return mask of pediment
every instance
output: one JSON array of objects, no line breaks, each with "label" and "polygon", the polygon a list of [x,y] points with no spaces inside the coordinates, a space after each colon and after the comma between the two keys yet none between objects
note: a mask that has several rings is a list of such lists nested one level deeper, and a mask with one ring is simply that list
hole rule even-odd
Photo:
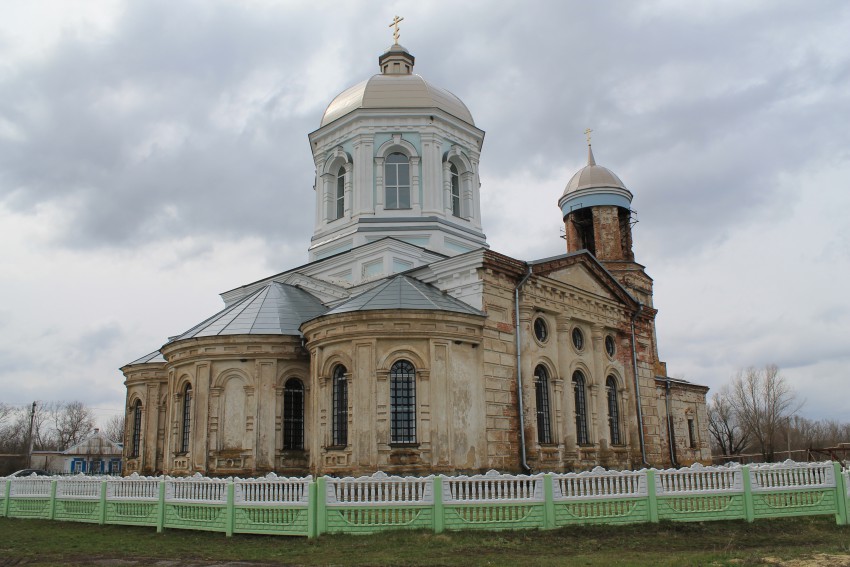
[{"label": "pediment", "polygon": [[582,253],[562,257],[534,265],[534,270],[537,274],[587,292],[591,294],[624,304],[635,304],[636,300],[624,289],[617,280],[594,259],[588,254]]},{"label": "pediment", "polygon": [[580,289],[595,295],[611,300],[619,301],[621,299],[614,295],[608,287],[602,285],[595,274],[591,273],[587,267],[583,265],[574,265],[549,273],[546,277]]}]

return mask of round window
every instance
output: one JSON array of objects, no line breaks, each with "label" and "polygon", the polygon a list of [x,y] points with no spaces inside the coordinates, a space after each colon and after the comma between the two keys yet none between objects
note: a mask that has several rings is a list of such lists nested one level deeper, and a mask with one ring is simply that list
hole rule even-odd
[{"label": "round window", "polygon": [[574,345],[577,350],[582,351],[584,344],[584,337],[582,331],[577,327],[572,330],[572,340]]},{"label": "round window", "polygon": [[609,357],[613,357],[615,353],[615,345],[614,338],[610,335],[606,335],[604,343],[606,352]]},{"label": "round window", "polygon": [[548,327],[544,318],[539,317],[535,319],[533,324],[534,334],[537,340],[542,343],[546,342],[548,338]]}]

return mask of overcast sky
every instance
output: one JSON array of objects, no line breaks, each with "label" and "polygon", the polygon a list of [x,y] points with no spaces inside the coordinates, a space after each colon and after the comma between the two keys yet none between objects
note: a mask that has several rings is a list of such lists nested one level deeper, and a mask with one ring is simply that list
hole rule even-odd
[{"label": "overcast sky", "polygon": [[596,161],[617,173],[634,195],[636,258],[654,279],[659,349],[670,374],[718,388],[743,367],[776,363],[805,401],[803,415],[849,421],[850,305],[845,287],[850,275],[850,5],[845,1],[453,2],[70,1],[6,0],[0,26],[0,401],[15,404],[80,399],[106,417],[121,410],[125,392],[119,367],[153,350],[223,307],[217,293],[306,262],[313,215],[313,164],[307,139],[335,94],[377,72],[377,58],[392,42],[389,21],[403,15],[400,42],[416,56],[415,72],[462,98],[486,135],[481,162],[482,217],[491,248],[526,261],[565,252],[558,199],[571,175],[586,163],[585,128],[591,127]]}]

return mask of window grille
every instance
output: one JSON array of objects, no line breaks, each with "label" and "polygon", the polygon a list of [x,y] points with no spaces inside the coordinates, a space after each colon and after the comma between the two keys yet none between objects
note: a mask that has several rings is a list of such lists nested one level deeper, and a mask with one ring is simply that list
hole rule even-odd
[{"label": "window grille", "polygon": [[187,384],[184,389],[183,398],[182,432],[181,448],[181,452],[185,453],[189,451],[189,447],[191,424],[191,412],[192,388],[190,384]]},{"label": "window grille", "polygon": [[391,443],[416,443],[416,408],[415,369],[411,363],[401,360],[392,365],[390,373],[391,437]]},{"label": "window grille", "polygon": [[610,440],[611,445],[621,445],[620,433],[618,397],[616,380],[613,376],[609,376],[606,381],[606,385],[608,406],[608,413]]},{"label": "window grille", "polygon": [[333,375],[333,398],[332,402],[333,410],[332,439],[332,444],[336,446],[343,446],[347,445],[348,414],[348,383],[346,377],[346,368],[341,365],[337,365],[334,370]]},{"label": "window grille", "polygon": [[538,443],[552,443],[550,416],[548,382],[548,372],[544,366],[538,365],[535,370],[534,377],[534,382],[536,399],[537,425]]},{"label": "window grille", "polygon": [[580,446],[589,444],[589,440],[587,424],[587,407],[586,402],[585,379],[583,375],[580,371],[576,371],[573,375],[573,382],[575,398],[575,407],[576,429],[577,442]]},{"label": "window grille", "polygon": [[386,196],[385,209],[406,209],[410,208],[410,167],[408,158],[404,154],[398,153],[392,153],[387,158],[385,164],[385,190]]},{"label": "window grille", "polygon": [[142,405],[140,400],[137,400],[133,407],[133,432],[132,434],[131,457],[138,457],[140,453],[140,446],[142,415]]},{"label": "window grille", "polygon": [[459,173],[456,165],[452,164],[450,166],[451,186],[452,214],[457,217],[461,217],[461,203],[460,192]]},{"label": "window grille", "polygon": [[283,417],[283,450],[303,450],[304,446],[304,388],[302,382],[295,378],[291,378],[284,384]]}]

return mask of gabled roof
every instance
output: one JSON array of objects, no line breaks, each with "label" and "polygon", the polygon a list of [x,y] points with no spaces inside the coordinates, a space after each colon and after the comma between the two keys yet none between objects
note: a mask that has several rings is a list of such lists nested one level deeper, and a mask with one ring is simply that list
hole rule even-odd
[{"label": "gabled roof", "polygon": [[299,328],[302,323],[323,314],[327,311],[327,307],[311,294],[293,286],[276,282],[269,283],[182,334],[172,339],[173,341],[191,338],[221,335],[242,335],[251,334],[274,335],[301,335]]},{"label": "gabled roof", "polygon": [[69,455],[121,455],[123,444],[115,442],[110,439],[96,428],[88,437],[76,444],[63,451],[62,454]]},{"label": "gabled roof", "polygon": [[444,293],[435,287],[405,275],[397,275],[328,311],[327,315],[360,311],[401,309],[408,310],[436,310],[478,315],[484,315],[482,312],[459,300]]}]

